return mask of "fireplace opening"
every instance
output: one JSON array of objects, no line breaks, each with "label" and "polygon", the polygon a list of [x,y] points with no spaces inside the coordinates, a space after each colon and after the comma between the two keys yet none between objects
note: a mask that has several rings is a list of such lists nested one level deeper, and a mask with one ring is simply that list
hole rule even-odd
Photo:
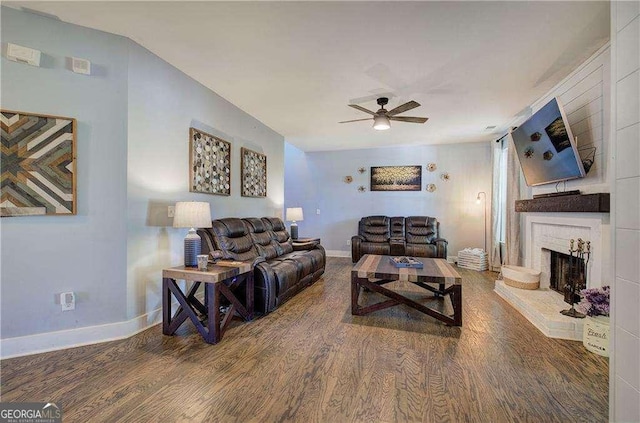
[{"label": "fireplace opening", "polygon": [[585,261],[577,257],[554,251],[551,251],[550,264],[550,288],[564,295],[566,300],[569,300],[568,296],[570,295],[565,288],[572,278],[578,281],[578,290],[586,288],[585,267]]}]

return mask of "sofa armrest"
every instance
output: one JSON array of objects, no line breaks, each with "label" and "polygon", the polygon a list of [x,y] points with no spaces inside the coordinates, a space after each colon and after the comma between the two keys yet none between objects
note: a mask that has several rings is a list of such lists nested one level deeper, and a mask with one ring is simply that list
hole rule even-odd
[{"label": "sofa armrest", "polygon": [[447,257],[447,248],[448,242],[446,239],[442,238],[437,238],[432,242],[436,245],[437,249],[437,258],[441,258],[446,259]]},{"label": "sofa armrest", "polygon": [[361,236],[357,235],[351,238],[352,261],[352,262],[355,263],[361,258],[361,247],[360,249],[361,244],[364,240],[365,239]]},{"label": "sofa armrest", "polygon": [[265,258],[261,256],[257,256],[253,261],[252,263],[252,267],[255,268],[259,263],[266,262],[266,260]]},{"label": "sofa armrest", "polygon": [[312,241],[308,242],[292,242],[293,250],[296,251],[300,251],[311,250],[315,248],[319,245],[319,243],[315,241]]}]

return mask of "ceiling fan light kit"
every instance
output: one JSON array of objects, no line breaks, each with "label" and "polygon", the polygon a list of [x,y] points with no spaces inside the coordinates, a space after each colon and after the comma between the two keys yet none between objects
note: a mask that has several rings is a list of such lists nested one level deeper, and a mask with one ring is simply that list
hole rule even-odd
[{"label": "ceiling fan light kit", "polygon": [[392,120],[411,123],[425,123],[429,118],[418,117],[396,116],[396,115],[420,106],[420,104],[414,101],[410,101],[388,111],[384,107],[388,102],[388,97],[381,97],[377,99],[377,104],[381,106],[377,113],[355,104],[350,104],[349,106],[358,110],[372,115],[372,118],[358,119],[338,122],[341,123],[346,123],[369,120],[373,119],[374,123],[373,127],[377,130],[385,130],[390,128],[390,121]]},{"label": "ceiling fan light kit", "polygon": [[390,122],[388,118],[384,115],[378,115],[373,118],[374,122],[373,128],[377,130],[386,130],[390,128]]}]

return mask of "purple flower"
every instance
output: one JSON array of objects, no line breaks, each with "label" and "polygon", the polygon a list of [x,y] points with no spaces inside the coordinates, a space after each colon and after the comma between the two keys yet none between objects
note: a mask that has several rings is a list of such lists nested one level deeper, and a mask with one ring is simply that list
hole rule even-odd
[{"label": "purple flower", "polygon": [[610,310],[610,286],[605,286],[600,288],[595,288],[585,289],[579,292],[582,298],[577,307],[579,311],[589,316],[596,316],[600,315],[605,316],[609,316]]}]

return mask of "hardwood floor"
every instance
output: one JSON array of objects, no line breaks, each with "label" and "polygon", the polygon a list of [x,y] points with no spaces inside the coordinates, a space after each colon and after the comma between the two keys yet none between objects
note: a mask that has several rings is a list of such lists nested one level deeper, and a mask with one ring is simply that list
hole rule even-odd
[{"label": "hardwood floor", "polygon": [[65,422],[139,422],[162,421],[261,422],[476,422],[539,422],[608,421],[608,360],[586,351],[580,342],[555,340],[546,337],[492,291],[495,273],[459,270],[463,278],[463,328],[450,327],[408,307],[395,307],[360,317],[350,315],[350,259],[329,258],[325,277],[271,314],[249,323],[234,322],[219,345],[206,345],[188,321],[171,337],[161,335],[161,324],[126,340],[6,360],[1,363],[1,401],[53,401],[62,404]]}]

